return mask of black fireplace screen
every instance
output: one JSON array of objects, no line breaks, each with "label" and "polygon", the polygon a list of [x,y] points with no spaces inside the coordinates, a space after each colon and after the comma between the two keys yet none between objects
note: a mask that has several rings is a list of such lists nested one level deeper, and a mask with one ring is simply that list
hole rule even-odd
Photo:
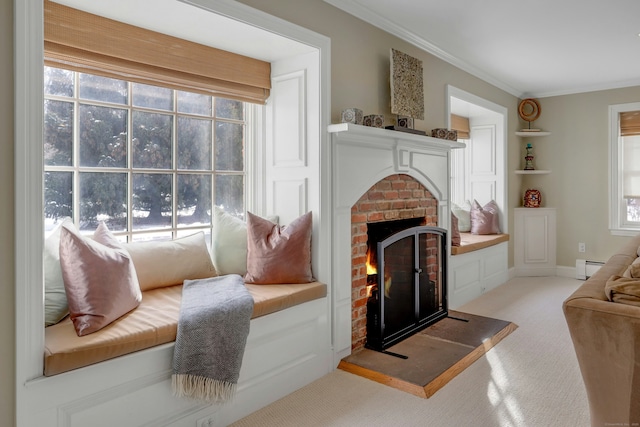
[{"label": "black fireplace screen", "polygon": [[385,349],[443,318],[448,315],[446,292],[446,230],[430,226],[417,226],[399,232],[377,243],[377,275],[367,305],[367,338],[366,347],[380,351]]}]

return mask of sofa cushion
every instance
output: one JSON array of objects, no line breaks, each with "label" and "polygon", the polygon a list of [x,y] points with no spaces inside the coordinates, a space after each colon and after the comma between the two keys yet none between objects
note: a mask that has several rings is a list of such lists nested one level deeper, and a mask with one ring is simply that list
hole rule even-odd
[{"label": "sofa cushion", "polygon": [[145,241],[128,243],[123,245],[130,254],[134,264],[141,290],[144,291],[156,288],[181,284],[185,280],[212,277],[217,275],[207,247],[203,231],[188,236],[168,241]]},{"label": "sofa cushion", "polygon": [[71,320],[78,336],[84,336],[99,330],[138,306],[141,300],[141,293],[133,263],[130,256],[119,241],[113,236],[102,221],[91,239],[82,236],[70,221],[63,223],[60,232],[60,262],[69,308]]},{"label": "sofa cushion", "polygon": [[244,279],[248,283],[264,284],[281,283],[307,283],[313,281],[311,266],[312,213],[309,212],[294,220],[288,225],[282,227],[248,212],[247,223],[247,272]]}]

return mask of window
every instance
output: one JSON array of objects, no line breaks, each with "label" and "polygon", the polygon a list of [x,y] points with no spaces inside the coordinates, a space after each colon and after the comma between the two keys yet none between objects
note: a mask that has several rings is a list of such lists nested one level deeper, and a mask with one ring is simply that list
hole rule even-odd
[{"label": "window", "polygon": [[454,149],[451,153],[451,202],[462,205],[475,199],[482,205],[494,199],[502,213],[500,217],[500,228],[503,233],[508,233],[509,228],[506,201],[506,154],[508,109],[504,107],[447,84],[448,107],[447,111],[449,128],[459,130],[459,141],[466,144],[465,149]]},{"label": "window", "polygon": [[126,240],[169,239],[203,230],[210,235],[212,208],[214,204],[239,217],[244,217],[246,170],[245,165],[247,127],[250,108],[243,102],[50,67],[45,67],[44,136],[44,200],[45,230],[50,231],[59,219],[71,216],[81,230],[94,230],[98,222],[104,220],[112,231]]},{"label": "window", "polygon": [[635,235],[640,229],[640,103],[634,103],[611,105],[609,109],[610,139],[609,143],[610,157],[610,229],[613,235]]}]

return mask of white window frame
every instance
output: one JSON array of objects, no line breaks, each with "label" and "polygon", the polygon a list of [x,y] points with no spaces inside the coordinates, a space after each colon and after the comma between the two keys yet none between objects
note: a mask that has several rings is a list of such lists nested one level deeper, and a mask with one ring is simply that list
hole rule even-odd
[{"label": "white window frame", "polygon": [[627,221],[626,206],[622,192],[623,161],[621,139],[619,135],[619,116],[621,112],[636,111],[640,110],[640,102],[617,104],[609,106],[609,228],[612,235],[623,236],[635,236],[640,230],[640,223],[631,222]]}]

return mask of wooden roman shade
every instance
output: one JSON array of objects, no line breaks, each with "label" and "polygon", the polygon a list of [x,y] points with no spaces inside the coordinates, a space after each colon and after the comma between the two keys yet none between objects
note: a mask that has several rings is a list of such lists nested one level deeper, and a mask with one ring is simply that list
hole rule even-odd
[{"label": "wooden roman shade", "polygon": [[452,114],[451,115],[451,126],[452,130],[456,130],[458,139],[470,139],[470,131],[469,120],[468,118]]},{"label": "wooden roman shade", "polygon": [[629,199],[640,199],[640,111],[620,112],[619,121],[622,152],[622,160],[623,164],[622,173],[622,185],[623,197]]},{"label": "wooden roman shade", "polygon": [[631,136],[640,135],[640,111],[630,111],[626,112],[621,112],[619,117],[620,133],[621,136]]},{"label": "wooden roman shade", "polygon": [[255,103],[264,104],[269,95],[270,85],[270,63],[181,39],[109,19],[45,0],[44,5],[44,45],[46,65],[130,81]]}]

